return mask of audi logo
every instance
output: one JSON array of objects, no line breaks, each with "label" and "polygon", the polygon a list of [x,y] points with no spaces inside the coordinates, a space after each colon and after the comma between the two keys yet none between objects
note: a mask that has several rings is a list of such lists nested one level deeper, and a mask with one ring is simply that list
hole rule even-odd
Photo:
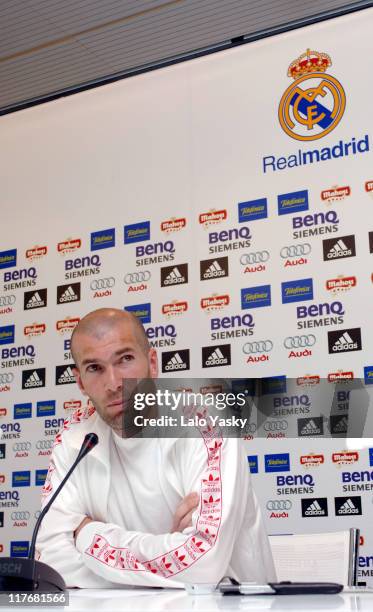
[{"label": "audi logo", "polygon": [[284,431],[288,428],[288,424],[287,421],[283,420],[280,420],[276,421],[269,421],[265,422],[263,427],[265,431]]},{"label": "audi logo", "polygon": [[112,288],[115,284],[115,279],[112,277],[106,277],[108,278],[93,279],[90,285],[91,290],[95,290]]},{"label": "audi logo", "polygon": [[13,451],[15,452],[20,451],[27,451],[31,449],[31,444],[28,440],[27,442],[18,442],[14,443],[13,447]]},{"label": "audi logo", "polygon": [[16,299],[17,298],[13,295],[2,295],[4,296],[0,296],[0,307],[9,306],[13,305],[15,303]]},{"label": "audi logo", "polygon": [[30,516],[30,513],[27,511],[14,511],[16,512],[12,512],[11,517],[12,520],[29,520]]},{"label": "audi logo", "polygon": [[0,384],[11,383],[12,383],[14,379],[14,375],[10,372],[6,372],[8,373],[4,373],[0,374]]},{"label": "audi logo", "polygon": [[304,335],[285,338],[284,343],[284,347],[288,349],[309,347],[313,346],[316,342],[316,337],[312,334],[308,335]]},{"label": "audi logo", "polygon": [[312,249],[310,243],[305,243],[303,244],[293,245],[289,246],[285,246],[281,249],[280,254],[281,258],[289,258],[302,256],[307,255],[311,252]]},{"label": "audi logo", "polygon": [[130,284],[149,281],[151,277],[151,275],[150,271],[144,270],[146,271],[142,271],[131,273],[126,274],[124,278],[124,283],[126,284]]},{"label": "audi logo", "polygon": [[37,511],[36,511],[34,515],[35,519],[38,519],[41,513],[41,511],[39,510]]},{"label": "audi logo", "polygon": [[261,341],[247,342],[243,347],[243,352],[246,354],[251,354],[258,353],[269,352],[271,351],[273,347],[273,343],[269,340],[264,340],[266,341]]},{"label": "audi logo", "polygon": [[255,433],[257,428],[256,424],[254,423],[249,423],[245,425],[244,430],[245,433]]},{"label": "audi logo", "polygon": [[38,440],[35,445],[36,449],[41,450],[51,449],[53,447],[54,441],[52,440]]},{"label": "audi logo", "polygon": [[259,263],[263,263],[267,262],[270,256],[268,251],[264,250],[264,251],[249,253],[242,254],[240,260],[241,265],[255,264]]},{"label": "audi logo", "polygon": [[267,510],[272,511],[288,510],[292,508],[292,502],[289,500],[268,500],[266,506]]}]

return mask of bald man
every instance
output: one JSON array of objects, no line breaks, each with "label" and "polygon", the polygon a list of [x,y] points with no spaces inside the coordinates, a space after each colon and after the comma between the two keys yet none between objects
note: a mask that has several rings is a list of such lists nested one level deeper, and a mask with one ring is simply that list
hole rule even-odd
[{"label": "bald man", "polygon": [[43,506],[57,487],[74,461],[86,433],[96,432],[100,442],[78,466],[46,516],[37,540],[38,557],[61,573],[68,587],[116,587],[126,585],[180,588],[186,583],[217,583],[225,574],[242,581],[268,582],[276,579],[272,558],[257,502],[252,490],[244,450],[240,439],[205,438],[126,438],[122,429],[123,417],[126,407],[123,403],[123,380],[153,378],[158,375],[157,354],[149,345],[144,329],[138,319],[129,313],[115,309],[100,309],[86,315],[74,330],[71,343],[77,384],[84,395],[90,398],[94,407],[76,411],[65,423],[63,430],[57,436],[43,492]]}]

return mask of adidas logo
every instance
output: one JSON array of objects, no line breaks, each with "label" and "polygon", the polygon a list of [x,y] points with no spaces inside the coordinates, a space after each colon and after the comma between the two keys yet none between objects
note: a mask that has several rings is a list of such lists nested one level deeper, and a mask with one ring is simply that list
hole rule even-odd
[{"label": "adidas logo", "polygon": [[187,369],[187,365],[181,358],[179,354],[180,353],[175,353],[175,354],[167,363],[164,368],[165,371],[173,371],[178,370]]},{"label": "adidas logo", "polygon": [[34,308],[43,307],[46,305],[44,300],[41,297],[38,291],[36,291],[31,297],[27,303],[26,305],[26,309],[30,309]]},{"label": "adidas logo", "polygon": [[172,285],[184,283],[186,282],[186,280],[185,276],[180,273],[179,269],[175,266],[173,269],[167,276],[164,280],[163,283],[164,286],[168,285]]},{"label": "adidas logo", "polygon": [[349,249],[345,243],[342,239],[339,239],[330,250],[327,254],[327,259],[331,259],[350,256],[352,255],[352,249]]},{"label": "adidas logo", "polygon": [[218,277],[225,276],[225,270],[222,268],[217,260],[215,260],[205,271],[203,275],[203,279],[209,279]]},{"label": "adidas logo", "polygon": [[206,361],[205,365],[208,366],[227,365],[229,362],[228,358],[224,356],[220,348],[218,348],[212,352]]},{"label": "adidas logo", "polygon": [[307,422],[301,430],[300,433],[301,436],[312,435],[318,435],[322,434],[321,428],[316,425],[315,421],[312,418],[311,420]]},{"label": "adidas logo", "polygon": [[38,374],[36,370],[35,370],[24,383],[24,388],[31,388],[40,387],[44,385],[43,381],[41,379]]},{"label": "adidas logo", "polygon": [[322,508],[317,500],[314,500],[308,507],[304,512],[304,516],[326,516],[326,510]]},{"label": "adidas logo", "polygon": [[59,303],[69,302],[78,300],[78,297],[71,286],[69,286],[61,295],[59,298]]},{"label": "adidas logo", "polygon": [[348,423],[348,418],[345,416],[338,421],[336,423],[331,429],[333,434],[338,433],[347,433]]},{"label": "adidas logo", "polygon": [[75,382],[75,378],[73,374],[72,370],[70,366],[68,366],[59,376],[57,379],[57,384],[64,384],[71,383]]},{"label": "adidas logo", "polygon": [[350,498],[346,500],[346,502],[339,508],[338,513],[338,515],[356,514],[360,514],[359,509],[355,506]]},{"label": "adidas logo", "polygon": [[358,347],[358,343],[353,341],[353,340],[348,332],[344,332],[344,333],[334,344],[332,348],[334,352],[349,350],[357,349]]}]

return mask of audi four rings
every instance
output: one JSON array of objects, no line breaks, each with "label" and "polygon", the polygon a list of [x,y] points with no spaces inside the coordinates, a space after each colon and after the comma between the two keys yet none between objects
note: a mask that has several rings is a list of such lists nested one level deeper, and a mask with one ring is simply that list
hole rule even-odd
[{"label": "audi four rings", "polygon": [[126,274],[124,278],[125,285],[126,284],[130,284],[148,281],[151,277],[151,275],[150,271],[144,270],[146,271],[140,271]]},{"label": "audi four rings", "polygon": [[266,506],[267,510],[273,511],[277,510],[278,511],[283,510],[287,510],[291,509],[293,503],[289,500],[268,500]]},{"label": "audi four rings", "polygon": [[281,249],[280,254],[281,258],[288,258],[304,256],[310,253],[312,249],[310,243],[306,243],[302,244],[288,246],[285,246]]},{"label": "audi four rings", "polygon": [[13,447],[13,451],[15,452],[20,451],[27,451],[31,449],[31,442],[27,441],[25,442],[18,442],[14,443]]},{"label": "audi four rings", "polygon": [[248,342],[244,345],[242,350],[246,354],[269,352],[271,351],[273,347],[273,343],[269,340],[264,340],[266,341],[258,341]]},{"label": "audi four rings", "polygon": [[0,374],[0,384],[10,383],[13,382],[14,378],[14,376],[11,372],[8,372]]},{"label": "audi four rings", "polygon": [[26,511],[14,511],[13,513],[12,511],[11,518],[13,520],[29,520],[30,516],[30,512]]},{"label": "audi four rings", "polygon": [[0,296],[0,307],[9,306],[13,305],[16,301],[16,297],[13,295],[4,295]]},{"label": "audi four rings", "polygon": [[115,279],[112,277],[106,277],[108,278],[93,279],[90,285],[91,290],[95,290],[112,288],[115,284]]},{"label": "audi four rings", "polygon": [[310,335],[305,335],[289,337],[285,338],[284,343],[284,347],[288,349],[297,348],[302,348],[309,347],[313,346],[316,342],[316,337],[312,334],[308,334]]},{"label": "audi four rings", "polygon": [[35,445],[36,449],[41,450],[45,450],[50,449],[52,448],[54,444],[54,440],[38,440]]},{"label": "audi four rings", "polygon": [[270,256],[268,251],[264,250],[265,251],[261,251],[250,253],[246,253],[241,255],[240,261],[241,265],[255,264],[259,263],[263,263],[267,262]]}]

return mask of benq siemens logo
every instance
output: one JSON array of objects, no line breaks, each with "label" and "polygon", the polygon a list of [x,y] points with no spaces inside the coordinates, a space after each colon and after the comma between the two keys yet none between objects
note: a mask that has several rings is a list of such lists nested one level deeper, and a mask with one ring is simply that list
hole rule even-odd
[{"label": "benq siemens logo", "polygon": [[362,350],[361,329],[359,328],[350,328],[342,330],[328,332],[328,350],[330,354],[335,354],[354,351]]},{"label": "benq siemens logo", "polygon": [[226,345],[221,345],[202,347],[202,367],[205,368],[231,365],[231,348],[230,344],[224,344]]},{"label": "benq siemens logo", "polygon": [[8,326],[4,326],[0,327],[0,345],[10,344],[15,342],[15,325],[6,325]]},{"label": "benq siemens logo", "polygon": [[47,306],[47,288],[32,291],[28,291],[24,293],[24,310],[30,310],[45,307]]},{"label": "benq siemens logo", "polygon": [[265,466],[265,472],[281,472],[286,471],[284,472],[290,471],[290,457],[289,453],[283,453],[281,454],[267,454],[264,456]]},{"label": "benq siemens logo", "polygon": [[29,487],[31,484],[31,472],[29,471],[15,471],[17,472],[12,472],[12,487]]},{"label": "benq siemens logo", "polygon": [[308,278],[295,281],[290,281],[281,283],[282,297],[282,302],[283,304],[295,302],[300,301],[313,300],[313,278]]},{"label": "benq siemens logo", "polygon": [[259,199],[243,202],[238,203],[238,212],[239,222],[242,223],[249,221],[252,221],[268,217],[267,204],[267,197]]},{"label": "benq siemens logo", "polygon": [[160,269],[161,277],[161,287],[165,287],[183,284],[188,283],[188,263],[165,267]]},{"label": "benq siemens logo", "polygon": [[176,351],[170,351],[162,353],[162,372],[167,373],[176,371],[178,372],[188,370],[190,369],[190,353],[189,349],[183,349]]},{"label": "benq siemens logo", "polygon": [[200,280],[208,280],[221,278],[229,276],[228,256],[224,256],[226,257],[222,257],[200,261]]},{"label": "benq siemens logo", "polygon": [[302,517],[306,518],[309,517],[323,517],[328,516],[328,503],[327,498],[302,498],[301,501],[302,513]]},{"label": "benq siemens logo", "polygon": [[271,285],[263,285],[254,287],[241,289],[241,309],[250,309],[257,308],[266,307],[271,305]]},{"label": "benq siemens logo", "polygon": [[301,191],[294,192],[278,195],[277,199],[278,201],[278,215],[290,214],[301,211],[308,210],[309,206],[308,197],[308,190],[303,190]]},{"label": "benq siemens logo", "polygon": [[57,287],[57,304],[64,304],[73,302],[80,301],[81,297],[81,285],[78,281],[78,283],[72,283],[60,286]]},{"label": "benq siemens logo", "polygon": [[144,324],[151,323],[151,303],[145,303],[143,304],[127,306],[123,309],[132,313]]},{"label": "benq siemens logo", "polygon": [[13,249],[9,250],[0,252],[0,269],[8,268],[9,267],[13,267],[17,265],[17,249]]},{"label": "benq siemens logo", "polygon": [[130,244],[142,241],[150,240],[150,221],[146,221],[138,223],[124,226],[124,244]]},{"label": "benq siemens logo", "polygon": [[45,368],[38,368],[34,369],[26,370],[22,371],[22,389],[29,389],[36,388],[45,387],[46,379],[46,372]]},{"label": "benq siemens logo", "polygon": [[91,233],[91,251],[103,249],[110,248],[115,246],[115,228],[110,228],[112,229],[103,230]]},{"label": "benq siemens logo", "polygon": [[349,235],[345,236],[342,236],[338,238],[328,239],[323,240],[323,257],[324,261],[330,261],[338,259],[347,258],[352,257],[356,255],[355,236],[353,235]]},{"label": "benq siemens logo", "polygon": [[362,507],[361,496],[351,496],[347,497],[335,497],[335,516],[341,516],[362,515]]}]

